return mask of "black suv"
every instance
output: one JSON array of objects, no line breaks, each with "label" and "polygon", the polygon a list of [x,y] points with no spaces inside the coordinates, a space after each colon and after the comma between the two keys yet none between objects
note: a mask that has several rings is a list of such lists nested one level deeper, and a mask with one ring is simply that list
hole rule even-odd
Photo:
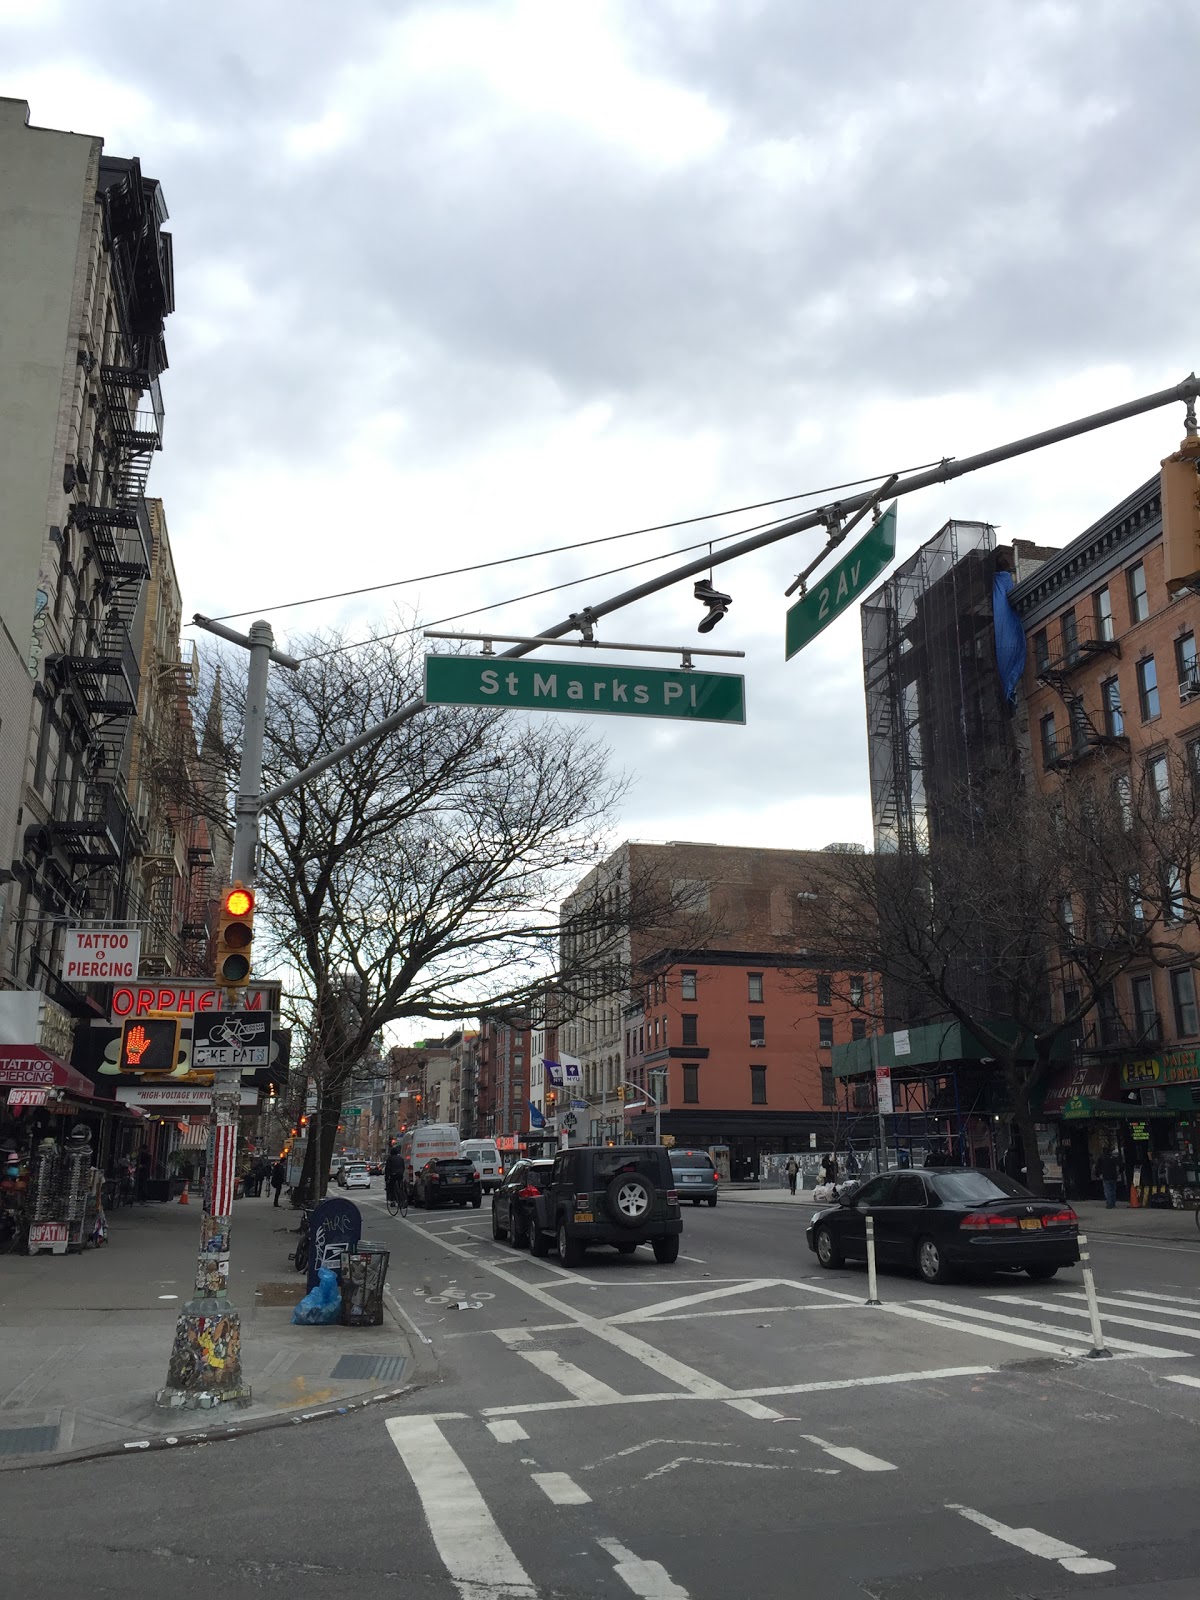
[{"label": "black suv", "polygon": [[651,1242],[658,1263],[676,1262],[683,1225],[678,1196],[666,1148],[658,1146],[577,1147],[557,1153],[544,1193],[535,1200],[529,1247],[534,1255],[545,1256],[555,1241],[560,1262],[567,1267],[579,1266],[587,1246],[610,1245],[629,1254],[641,1243]]},{"label": "black suv", "polygon": [[469,1157],[447,1159],[431,1159],[418,1171],[414,1188],[414,1198],[417,1205],[431,1209],[441,1205],[457,1204],[464,1207],[469,1203],[477,1209],[482,1205],[482,1190],[480,1177]]}]

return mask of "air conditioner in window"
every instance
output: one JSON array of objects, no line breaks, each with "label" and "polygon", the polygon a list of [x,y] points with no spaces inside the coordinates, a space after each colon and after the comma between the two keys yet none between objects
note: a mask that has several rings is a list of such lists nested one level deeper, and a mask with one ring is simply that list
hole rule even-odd
[{"label": "air conditioner in window", "polygon": [[1179,695],[1181,704],[1187,704],[1200,697],[1200,683],[1187,680],[1179,684]]}]

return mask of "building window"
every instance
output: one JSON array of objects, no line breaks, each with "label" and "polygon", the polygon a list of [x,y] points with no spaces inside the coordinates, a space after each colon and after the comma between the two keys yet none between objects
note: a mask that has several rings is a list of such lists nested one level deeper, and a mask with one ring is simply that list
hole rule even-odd
[{"label": "building window", "polygon": [[1137,871],[1128,875],[1127,880],[1127,892],[1130,916],[1135,926],[1144,923],[1144,908],[1141,889],[1141,875]]},{"label": "building window", "polygon": [[694,1014],[681,1014],[682,1037],[681,1042],[684,1046],[695,1046],[698,1042],[698,1016]]},{"label": "building window", "polygon": [[1071,896],[1064,896],[1060,898],[1059,907],[1060,926],[1065,944],[1070,945],[1075,942],[1076,930],[1073,902]]},{"label": "building window", "polygon": [[822,1066],[820,1070],[821,1088],[821,1102],[823,1106],[833,1106],[837,1105],[836,1083],[831,1069]]},{"label": "building window", "polygon": [[1114,792],[1118,807],[1123,829],[1127,832],[1132,829],[1133,822],[1132,791],[1130,779],[1127,774],[1123,774],[1116,779],[1114,786]]},{"label": "building window", "polygon": [[829,1017],[822,1017],[818,1019],[819,1035],[819,1046],[824,1049],[833,1047],[833,1019]]},{"label": "building window", "polygon": [[1167,868],[1163,878],[1164,894],[1164,918],[1168,923],[1177,924],[1183,921],[1184,913],[1184,893],[1182,872],[1178,866],[1172,865]]},{"label": "building window", "polygon": [[1152,978],[1147,975],[1140,975],[1133,978],[1131,983],[1136,1037],[1139,1043],[1156,1038],[1158,1021],[1155,1005]]},{"label": "building window", "polygon": [[759,973],[748,973],[748,999],[750,1003],[763,1003],[763,975]]},{"label": "building window", "polygon": [[1168,759],[1164,753],[1151,758],[1147,763],[1147,777],[1155,799],[1157,813],[1161,816],[1169,815],[1172,808]]},{"label": "building window", "polygon": [[821,1007],[829,1007],[832,1003],[832,976],[828,974],[817,974],[817,1005]]},{"label": "building window", "polygon": [[1140,562],[1129,569],[1127,573],[1131,619],[1134,624],[1146,620],[1149,615],[1149,608],[1144,564]]},{"label": "building window", "polygon": [[765,1048],[765,1018],[761,1016],[749,1016],[750,1043],[752,1047]]},{"label": "building window", "polygon": [[1112,641],[1114,637],[1114,627],[1109,587],[1104,586],[1094,595],[1094,613],[1097,638],[1102,641]]},{"label": "building window", "polygon": [[1200,1018],[1197,1007],[1194,974],[1190,967],[1171,971],[1170,978],[1176,1032],[1179,1037],[1193,1036],[1200,1032]]},{"label": "building window", "polygon": [[863,1018],[854,1018],[851,1022],[851,1039],[857,1041],[866,1039],[866,1020]]},{"label": "building window", "polygon": [[751,1104],[756,1105],[767,1105],[766,1070],[765,1066],[758,1066],[752,1065],[750,1069],[751,1079]]},{"label": "building window", "polygon": [[699,1104],[698,1077],[699,1063],[684,1063],[682,1068],[683,1074],[683,1104]]},{"label": "building window", "polygon": [[1106,734],[1110,737],[1118,737],[1123,734],[1124,726],[1120,695],[1119,678],[1115,675],[1102,681],[1101,692]]},{"label": "building window", "polygon": [[860,975],[849,977],[849,999],[851,1006],[862,1007],[864,998],[864,978]]},{"label": "building window", "polygon": [[1197,660],[1197,652],[1194,632],[1189,632],[1176,639],[1175,646],[1178,680],[1181,690],[1200,691],[1200,665]]},{"label": "building window", "polygon": [[1160,705],[1155,660],[1153,656],[1148,656],[1137,663],[1137,675],[1141,716],[1143,722],[1156,718],[1160,713]]},{"label": "building window", "polygon": [[697,971],[690,969],[684,969],[681,973],[681,998],[685,1000],[695,1000],[697,996]]},{"label": "building window", "polygon": [[1034,653],[1036,671],[1040,673],[1047,669],[1050,661],[1048,635],[1047,630],[1043,629],[1036,632],[1033,639]]},{"label": "building window", "polygon": [[1057,761],[1057,743],[1055,717],[1052,712],[1040,718],[1040,738],[1044,769],[1051,769]]},{"label": "building window", "polygon": [[1078,660],[1079,652],[1078,627],[1074,608],[1069,608],[1062,614],[1060,626],[1063,658],[1067,664],[1073,664]]}]

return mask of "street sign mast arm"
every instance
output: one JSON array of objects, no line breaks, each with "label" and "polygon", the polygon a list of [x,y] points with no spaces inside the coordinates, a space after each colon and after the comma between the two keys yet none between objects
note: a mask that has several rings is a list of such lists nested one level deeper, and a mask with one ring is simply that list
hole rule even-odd
[{"label": "street sign mast arm", "polygon": [[[936,466],[900,479],[888,492],[895,497],[915,492],[1177,402],[1194,401],[1200,394],[1200,382],[1193,373],[1177,385],[962,459],[945,459]],[[729,561],[825,523],[827,507],[804,513],[641,583],[585,610],[592,622]],[[427,707],[423,697],[416,697],[388,718],[350,740],[262,796],[261,805],[273,803],[360,748],[397,729]],[[581,613],[576,614],[542,631],[538,638],[549,643],[579,629]],[[872,500],[877,491],[870,489],[841,501],[842,512],[850,516]],[[520,658],[532,653],[540,644],[516,644],[496,659]]]}]

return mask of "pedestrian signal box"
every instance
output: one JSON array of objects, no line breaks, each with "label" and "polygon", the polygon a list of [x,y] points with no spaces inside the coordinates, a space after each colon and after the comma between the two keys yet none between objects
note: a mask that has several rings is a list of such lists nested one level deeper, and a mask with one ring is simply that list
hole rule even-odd
[{"label": "pedestrian signal box", "polygon": [[179,1053],[180,1017],[153,1015],[126,1019],[122,1026],[118,1064],[120,1072],[163,1076],[173,1073],[178,1065]]}]

